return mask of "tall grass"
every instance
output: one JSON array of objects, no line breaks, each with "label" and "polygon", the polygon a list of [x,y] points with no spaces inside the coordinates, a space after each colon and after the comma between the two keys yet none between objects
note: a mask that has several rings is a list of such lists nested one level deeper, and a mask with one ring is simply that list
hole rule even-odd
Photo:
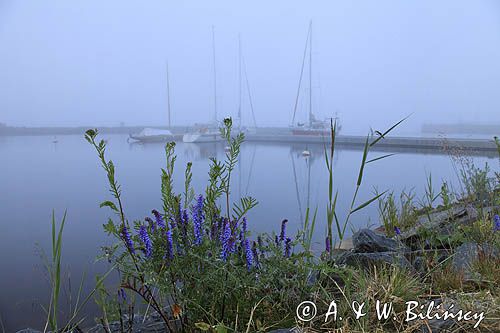
[{"label": "tall grass", "polygon": [[[85,274],[82,276],[77,293],[75,302],[73,305],[70,294],[69,307],[69,311],[61,311],[60,296],[63,283],[63,275],[61,270],[63,235],[67,214],[66,210],[58,226],[53,210],[51,222],[51,245],[52,249],[50,262],[45,259],[45,265],[49,275],[51,291],[48,307],[43,309],[47,315],[43,331],[46,332],[49,330],[53,332],[67,332],[78,327],[83,322],[84,318],[79,318],[84,307],[92,297],[96,290],[96,288],[90,291],[88,295],[84,298],[82,297]],[[101,284],[114,268],[112,268],[97,280]],[[64,324],[60,324],[60,318],[63,313],[68,317],[64,319]]]},{"label": "tall grass", "polygon": [[45,333],[49,327],[53,331],[58,331],[58,323],[59,297],[61,286],[61,266],[62,244],[62,236],[66,219],[66,210],[65,212],[58,228],[57,228],[55,216],[55,212],[53,210],[52,215],[51,231],[52,249],[51,265],[47,267],[50,274],[51,292],[50,302],[48,307],[46,324],[44,330]]},{"label": "tall grass", "polygon": [[[328,185],[328,196],[326,216],[327,222],[327,237],[326,241],[330,249],[334,248],[333,226],[335,224],[337,235],[339,242],[338,247],[340,248],[345,237],[345,233],[351,217],[354,213],[364,208],[384,195],[386,191],[377,194],[360,204],[357,200],[360,188],[362,184],[365,172],[365,168],[372,163],[394,155],[395,154],[387,154],[376,157],[372,159],[368,159],[369,153],[378,142],[384,138],[393,130],[409,117],[405,117],[393,125],[388,129],[382,133],[377,131],[378,136],[374,138],[368,134],[365,142],[354,193],[350,201],[349,209],[344,219],[339,219],[336,209],[339,195],[339,190],[335,188],[334,181],[334,164],[333,160],[336,146],[337,124],[331,120],[331,138],[329,150],[325,146],[325,161],[329,176]],[[333,256],[333,251],[329,253]]]}]

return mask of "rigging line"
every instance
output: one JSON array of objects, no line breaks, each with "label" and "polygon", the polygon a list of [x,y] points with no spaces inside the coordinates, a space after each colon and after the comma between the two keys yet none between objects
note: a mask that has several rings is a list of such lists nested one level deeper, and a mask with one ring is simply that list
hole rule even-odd
[{"label": "rigging line", "polygon": [[254,110],[251,92],[249,84],[249,81],[247,73],[245,60],[243,56],[242,55],[243,69],[243,73],[244,73],[247,90],[248,95],[249,99],[250,107],[252,115],[254,126],[255,127],[257,127],[256,119]]},{"label": "rigging line", "polygon": [[301,69],[299,80],[299,84],[297,89],[297,93],[294,107],[294,111],[292,119],[292,126],[295,122],[295,119],[298,103],[300,93],[300,89],[304,70],[305,62],[309,40],[311,32],[311,26],[310,24],[307,36],[303,54],[303,57]]},{"label": "rigging line", "polygon": [[168,119],[168,126],[170,129],[171,125],[171,111],[170,98],[170,94],[169,75],[169,71],[168,62],[167,60],[166,69],[167,88],[167,101]]},{"label": "rigging line", "polygon": [[311,19],[309,29],[310,33],[309,44],[309,126],[312,127],[312,21]]},{"label": "rigging line", "polygon": [[215,28],[212,24],[212,36],[213,66],[214,88],[214,120],[216,124],[217,122],[217,88],[216,69],[216,62],[215,43]]},{"label": "rigging line", "polygon": [[239,79],[239,98],[238,113],[239,129],[241,129],[242,121],[242,70],[242,55],[241,36],[239,33],[238,38],[238,59]]}]

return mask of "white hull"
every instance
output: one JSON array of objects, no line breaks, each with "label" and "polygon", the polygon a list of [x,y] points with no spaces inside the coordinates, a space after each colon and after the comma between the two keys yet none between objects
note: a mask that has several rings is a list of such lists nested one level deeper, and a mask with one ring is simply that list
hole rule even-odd
[{"label": "white hull", "polygon": [[183,142],[190,143],[211,142],[218,142],[223,140],[219,132],[215,133],[216,132],[212,133],[190,133],[184,134],[183,138]]}]

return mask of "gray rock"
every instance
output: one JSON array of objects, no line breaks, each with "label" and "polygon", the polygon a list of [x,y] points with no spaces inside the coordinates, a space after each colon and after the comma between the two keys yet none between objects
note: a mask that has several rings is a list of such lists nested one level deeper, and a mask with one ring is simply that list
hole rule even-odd
[{"label": "gray rock", "polygon": [[40,331],[29,328],[21,330],[20,330],[15,333],[43,333]]},{"label": "gray rock", "polygon": [[424,257],[420,256],[419,256],[415,258],[413,262],[413,267],[419,272],[420,272],[424,273],[426,269],[425,265],[425,261]]},{"label": "gray rock", "polygon": [[[419,216],[415,226],[402,233],[401,240],[410,239],[418,236],[421,228],[434,231],[435,232],[442,235],[449,235],[453,233],[458,225],[467,225],[477,220],[479,214],[478,210],[471,205],[457,204],[447,210],[435,210],[423,215]],[[498,210],[498,206],[483,207],[481,215],[485,215]]]},{"label": "gray rock", "polygon": [[336,263],[340,265],[346,265],[350,266],[368,268],[372,268],[373,266],[383,264],[381,265],[387,264],[401,267],[406,269],[413,270],[411,263],[402,255],[396,252],[383,252],[365,253],[361,253],[353,252],[349,251],[344,253],[338,257]]},{"label": "gray rock", "polygon": [[452,267],[456,272],[463,273],[466,280],[470,280],[474,277],[472,273],[472,268],[474,264],[480,257],[480,253],[484,254],[488,256],[492,256],[497,259],[499,255],[499,249],[495,247],[485,244],[479,245],[474,242],[467,242],[456,248],[455,253],[452,260]]},{"label": "gray rock", "polygon": [[[433,333],[448,332],[452,331],[452,329],[456,324],[455,319],[447,318],[449,319],[440,318],[442,319],[432,319],[421,325],[420,330],[423,333]],[[454,313],[459,312],[460,308],[457,302],[453,300],[447,300],[443,301],[442,299],[437,299],[439,300],[435,300],[435,305],[440,304],[443,309],[442,311],[449,310]]]},{"label": "gray rock", "polygon": [[382,252],[399,251],[403,249],[406,249],[403,244],[395,240],[382,235],[378,234],[372,230],[368,229],[361,229],[353,235],[353,243],[355,252],[365,253],[374,252]]}]

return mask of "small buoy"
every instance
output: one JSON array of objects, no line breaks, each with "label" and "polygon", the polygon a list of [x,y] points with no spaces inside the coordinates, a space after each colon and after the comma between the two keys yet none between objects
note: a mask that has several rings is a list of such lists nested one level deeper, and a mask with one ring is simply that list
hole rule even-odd
[{"label": "small buoy", "polygon": [[302,153],[302,156],[307,157],[311,155],[311,154],[308,150],[304,150]]}]

